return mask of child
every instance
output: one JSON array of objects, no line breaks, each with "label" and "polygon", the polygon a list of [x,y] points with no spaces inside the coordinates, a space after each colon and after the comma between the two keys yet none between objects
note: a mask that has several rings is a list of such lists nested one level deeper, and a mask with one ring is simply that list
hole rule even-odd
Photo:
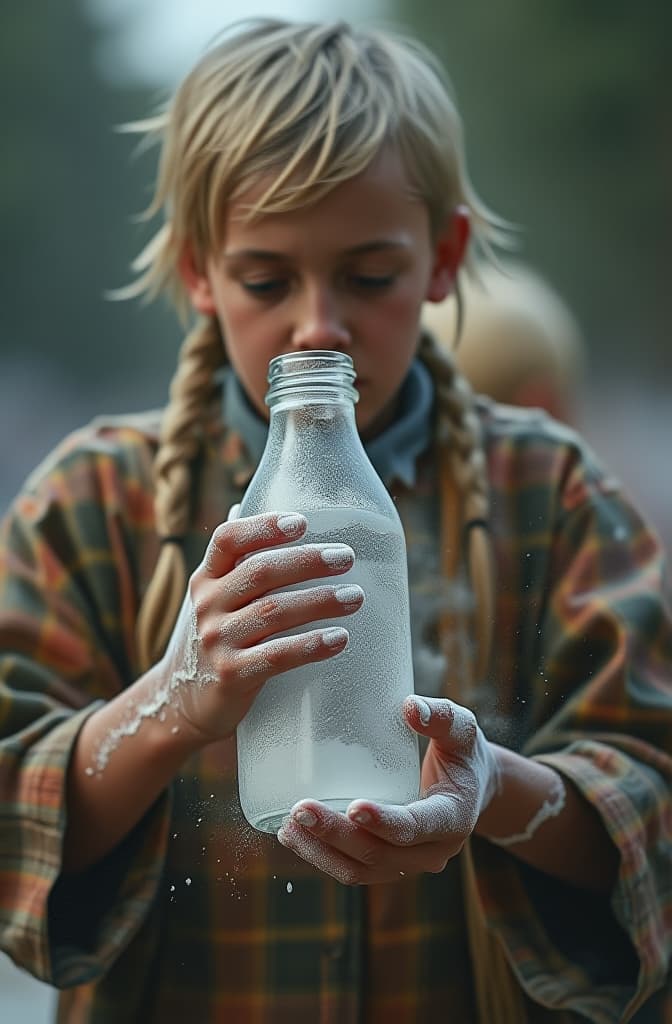
[{"label": "child", "polygon": [[[204,56],[180,88],[166,114],[145,125],[163,144],[154,208],[165,223],[140,259],[138,293],[170,288],[182,309],[187,298],[199,318],[187,335],[165,414],[101,420],[70,438],[29,480],[4,522],[0,600],[2,699],[1,947],[29,971],[63,989],[58,1020],[70,1022],[412,1022],[431,1016],[462,1022],[625,1021],[664,983],[671,943],[670,620],[661,595],[662,558],[656,539],[576,435],[543,416],[476,401],[451,362],[419,327],[422,306],[457,291],[464,263],[497,243],[502,227],[473,194],[466,175],[458,116],[436,63],[417,43],[343,25],[296,25],[264,20],[239,27]],[[409,807],[380,807],[362,798],[340,815],[309,799],[297,804],[276,838],[253,832],[240,816],[235,777],[235,728],[268,678],[297,665],[337,656],[347,642],[347,629],[279,638],[287,629],[355,611],[338,604],[338,578],[353,564],[350,548],[283,547],[307,528],[297,494],[297,514],[224,520],[249,481],[265,439],[265,377],[269,358],[286,351],[342,349],[353,357],[358,377],[357,427],[406,524],[418,657],[417,694],[403,706],[407,722],[427,741],[420,799]],[[302,583],[301,599],[268,593]],[[334,587],[309,584],[331,574]]]}]

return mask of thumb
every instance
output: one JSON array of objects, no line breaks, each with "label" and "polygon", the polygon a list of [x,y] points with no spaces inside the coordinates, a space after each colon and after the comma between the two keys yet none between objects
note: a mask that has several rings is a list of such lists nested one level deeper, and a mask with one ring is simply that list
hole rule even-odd
[{"label": "thumb", "polygon": [[471,710],[447,699],[430,698],[411,695],[404,701],[403,710],[408,723],[416,731],[432,740],[423,764],[423,780],[426,786],[441,781],[449,765],[452,772],[458,764],[467,768],[472,780],[478,782],[478,804],[479,812],[485,808],[500,789],[500,769],[494,746],[488,742]]},{"label": "thumb", "polygon": [[416,695],[411,695],[404,700],[403,713],[408,723],[415,731],[428,738],[435,740],[440,747],[453,749],[459,737],[454,734],[459,730],[461,718],[459,712],[466,711],[447,699],[433,698]]}]

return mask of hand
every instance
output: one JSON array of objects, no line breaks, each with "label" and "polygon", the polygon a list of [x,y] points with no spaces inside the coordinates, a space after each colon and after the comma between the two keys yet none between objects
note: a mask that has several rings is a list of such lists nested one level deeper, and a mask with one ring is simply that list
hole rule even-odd
[{"label": "hand", "polygon": [[360,608],[365,595],[358,585],[319,585],[277,594],[278,590],[347,572],[354,563],[354,551],[344,544],[310,544],[281,548],[304,535],[307,524],[304,516],[268,514],[240,519],[230,514],[230,520],[215,529],[202,562],[191,577],[183,605],[161,665],[162,693],[156,695],[174,710],[183,724],[195,731],[199,740],[210,742],[231,735],[268,678],[296,667],[333,657],[345,648],[349,637],[345,628],[315,629],[294,636],[280,637],[276,635],[319,620],[348,615]]},{"label": "hand", "polygon": [[304,800],[296,805],[278,833],[278,840],[305,860],[346,885],[396,881],[403,875],[442,871],[449,860],[457,854],[473,830],[481,812],[488,804],[498,789],[498,766],[494,749],[487,741],[471,711],[448,700],[409,697],[404,704],[404,714],[409,724],[420,734],[430,738],[422,769],[422,799],[405,806],[376,804],[361,798],[351,803],[345,814],[334,812],[318,801]]}]

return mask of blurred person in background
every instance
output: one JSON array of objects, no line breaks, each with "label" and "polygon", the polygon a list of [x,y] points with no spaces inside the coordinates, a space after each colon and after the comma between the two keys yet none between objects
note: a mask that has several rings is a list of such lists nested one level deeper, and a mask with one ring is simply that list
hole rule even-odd
[{"label": "blurred person in background", "polygon": [[[542,409],[558,420],[580,429],[585,436],[602,438],[598,448],[613,468],[616,461],[630,486],[655,515],[656,527],[668,551],[672,537],[672,519],[656,488],[657,479],[632,462],[632,438],[625,453],[619,445],[627,438],[610,435],[604,408],[596,403],[594,389],[588,402],[586,338],[569,304],[542,274],[516,259],[501,257],[496,265],[483,261],[471,275],[464,275],[460,284],[462,309],[453,294],[440,304],[425,303],[422,321],[445,350],[449,352],[476,392],[503,403],[521,407]],[[649,466],[644,447],[641,462]]]},{"label": "blurred person in background", "polygon": [[[423,301],[444,301],[475,252],[498,245],[501,225],[472,190],[463,161],[461,125],[439,66],[413,41],[348,27],[262,21],[236,29],[202,58],[163,114],[143,126],[163,143],[154,209],[163,221],[139,260],[135,295],[166,291],[194,312],[165,411],[98,420],[67,439],[31,476],[4,519],[0,549],[0,944],[20,965],[62,990],[59,1013],[65,1024],[137,1022],[412,1022],[449,1013],[460,1023],[624,1022],[663,985],[670,955],[671,628],[660,586],[662,556],[655,538],[579,437],[539,413],[482,402],[420,323]],[[349,639],[344,628],[321,632],[320,619],[355,614],[362,595],[340,606],[335,585],[353,557],[341,548],[338,565],[301,541],[307,525],[302,514],[224,520],[254,472],[266,432],[266,372],[270,355],[320,348],[351,351],[359,377],[358,428],[398,505],[413,552],[411,592],[437,580],[443,585],[432,626],[437,674],[420,678],[398,721],[425,739],[421,797],[407,808],[357,800],[343,814],[307,798],[294,807],[275,838],[255,834],[240,817],[235,768],[235,729],[268,677],[338,655]],[[455,645],[441,658],[447,618]]]},{"label": "blurred person in background", "polygon": [[[453,294],[441,303],[425,303],[422,316],[423,324],[452,356],[476,392],[504,404],[541,409],[570,426],[578,426],[586,369],[585,339],[577,319],[563,298],[541,274],[519,261],[500,257],[497,265],[483,261],[471,275],[463,275],[460,287],[462,309]],[[648,1006],[634,1016],[635,1024],[663,1021],[672,1024],[672,983],[656,995]]]},{"label": "blurred person in background", "polygon": [[471,276],[463,275],[460,286],[463,308],[462,323],[458,325],[458,305],[454,294],[438,304],[425,303],[421,320],[446,350],[450,352],[476,392],[490,397],[497,402],[530,408],[540,408],[564,423],[577,425],[585,374],[585,342],[578,321],[565,301],[544,277],[524,263],[500,258],[497,266],[484,261]]}]

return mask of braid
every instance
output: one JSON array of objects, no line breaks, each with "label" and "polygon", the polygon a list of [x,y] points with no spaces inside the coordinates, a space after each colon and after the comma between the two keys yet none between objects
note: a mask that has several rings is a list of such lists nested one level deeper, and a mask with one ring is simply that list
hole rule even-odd
[{"label": "braid", "polygon": [[170,386],[170,399],[163,416],[158,449],[153,468],[154,477],[156,530],[162,542],[159,557],[139,611],[136,627],[136,636],[141,665],[145,671],[163,654],[185,593],[186,585],[186,569],[181,543],[189,528],[191,475],[190,466],[199,449],[202,440],[200,427],[214,390],[214,373],[225,361],[224,347],[217,321],[212,318],[199,322],[186,337],[181,348],[177,368]]},{"label": "braid", "polygon": [[457,485],[461,498],[462,529],[466,532],[468,574],[475,593],[476,605],[475,615],[476,653],[474,667],[474,681],[479,682],[487,669],[490,659],[494,613],[494,585],[493,558],[488,530],[489,492],[486,465],[479,418],[474,410],[474,399],[472,390],[466,379],[457,370],[451,358],[427,333],[423,332],[418,354],[432,374],[436,385],[438,404],[438,440],[446,452],[449,469]]}]

